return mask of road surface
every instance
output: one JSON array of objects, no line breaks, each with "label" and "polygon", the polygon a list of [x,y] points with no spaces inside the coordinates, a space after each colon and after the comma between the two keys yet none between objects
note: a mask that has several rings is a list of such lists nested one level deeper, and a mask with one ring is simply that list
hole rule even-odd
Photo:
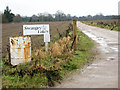
[{"label": "road surface", "polygon": [[67,78],[62,81],[61,84],[56,84],[55,88],[118,88],[118,32],[116,31],[112,31],[96,27],[86,25],[80,22],[77,22],[77,26],[79,29],[79,30],[83,32],[94,41],[97,43],[96,48],[97,50],[95,51],[99,54],[94,57],[96,57],[94,61],[88,66],[81,70],[79,68],[76,73],[72,74]]}]

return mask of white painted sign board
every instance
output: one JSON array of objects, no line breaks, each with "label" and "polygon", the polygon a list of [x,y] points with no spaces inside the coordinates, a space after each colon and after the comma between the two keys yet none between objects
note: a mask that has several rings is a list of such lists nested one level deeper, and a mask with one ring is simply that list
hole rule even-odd
[{"label": "white painted sign board", "polygon": [[43,24],[39,25],[23,25],[23,35],[36,35],[47,34],[45,33],[49,34],[49,24]]},{"label": "white painted sign board", "polygon": [[45,35],[44,33],[44,42],[50,42],[50,34],[46,33]]}]

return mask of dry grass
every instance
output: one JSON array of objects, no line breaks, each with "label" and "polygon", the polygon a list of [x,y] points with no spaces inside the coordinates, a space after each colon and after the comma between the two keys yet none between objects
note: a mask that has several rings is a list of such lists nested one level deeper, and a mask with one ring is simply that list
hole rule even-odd
[{"label": "dry grass", "polygon": [[56,58],[66,56],[70,56],[71,54],[70,47],[68,46],[71,46],[72,41],[70,39],[72,38],[68,36],[69,37],[64,37],[57,41],[55,43],[50,45],[49,50],[47,53],[42,49],[37,49],[35,48],[34,52],[33,50],[33,56],[31,57],[38,57],[40,59],[47,59],[46,55],[47,57],[48,53],[51,57],[52,58]]},{"label": "dry grass", "polygon": [[36,49],[34,52],[33,57],[39,56],[37,57],[40,59],[46,59],[46,54],[42,49],[38,50],[40,49]]},{"label": "dry grass", "polygon": [[56,42],[52,45],[51,46],[49,50],[52,57],[62,57],[62,55],[66,55],[67,54],[68,56],[68,51],[70,55],[70,50],[69,49],[71,48],[68,48],[68,45],[71,45],[70,37],[63,37],[65,38],[60,38],[62,39],[58,40],[58,42]]}]

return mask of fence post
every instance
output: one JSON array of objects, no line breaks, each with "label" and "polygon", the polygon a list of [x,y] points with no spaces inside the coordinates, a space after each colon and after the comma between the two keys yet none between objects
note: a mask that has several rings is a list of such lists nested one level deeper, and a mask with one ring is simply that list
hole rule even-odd
[{"label": "fence post", "polygon": [[75,40],[73,46],[73,51],[76,51],[76,28],[77,30],[76,24],[76,20],[73,20],[73,40]]}]

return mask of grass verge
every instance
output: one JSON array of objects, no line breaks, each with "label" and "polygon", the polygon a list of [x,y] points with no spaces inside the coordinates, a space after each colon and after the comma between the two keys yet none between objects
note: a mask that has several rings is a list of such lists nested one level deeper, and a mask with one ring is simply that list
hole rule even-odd
[{"label": "grass verge", "polygon": [[111,24],[106,23],[102,22],[93,22],[95,21],[91,22],[83,21],[81,22],[84,23],[88,25],[94,26],[107,29],[117,31],[119,31],[118,27],[119,29],[120,27],[120,25],[114,24],[113,23]]}]

